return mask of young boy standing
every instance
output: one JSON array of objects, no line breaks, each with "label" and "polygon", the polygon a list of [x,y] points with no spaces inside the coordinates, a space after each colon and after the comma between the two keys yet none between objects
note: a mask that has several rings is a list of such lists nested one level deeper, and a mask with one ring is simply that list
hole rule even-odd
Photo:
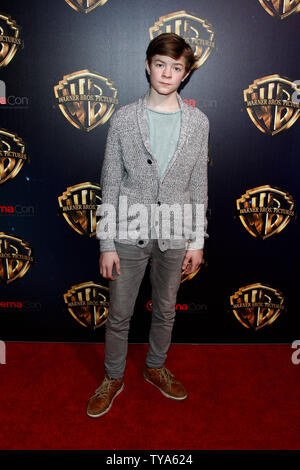
[{"label": "young boy standing", "polygon": [[[100,274],[109,280],[110,306],[106,324],[105,341],[105,373],[103,381],[88,402],[87,415],[93,417],[99,417],[109,411],[114,399],[124,388],[124,376],[128,344],[129,327],[139,289],[148,263],[151,258],[150,278],[152,289],[152,317],[149,338],[149,348],[143,373],[144,379],[159,389],[164,396],[177,400],[183,400],[188,396],[185,388],[164,365],[170,344],[175,315],[176,299],[182,273],[191,274],[198,268],[202,261],[207,222],[206,216],[207,202],[207,163],[209,123],[207,116],[197,108],[189,107],[181,98],[177,92],[180,85],[187,77],[193,68],[196,60],[192,48],[179,36],[173,33],[164,33],[153,39],[147,49],[146,69],[150,79],[150,90],[136,102],[121,107],[113,115],[110,122],[101,176],[102,200],[100,210],[102,217],[108,206],[116,210],[116,232],[105,238],[97,227],[97,236],[100,240]],[[160,209],[174,205],[181,210],[190,205],[193,223],[182,234],[178,213],[173,216],[176,230],[172,229],[167,236],[160,223]],[[138,207],[140,232],[136,233],[132,211],[127,212],[119,202],[125,198],[128,206]],[[202,206],[202,218],[196,217],[197,207]],[[127,231],[120,230],[126,223]],[[104,217],[99,224],[103,228]]]}]

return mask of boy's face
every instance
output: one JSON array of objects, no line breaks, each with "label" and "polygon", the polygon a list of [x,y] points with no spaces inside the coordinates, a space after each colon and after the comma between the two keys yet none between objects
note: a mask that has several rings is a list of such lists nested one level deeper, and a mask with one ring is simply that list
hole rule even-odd
[{"label": "boy's face", "polygon": [[177,90],[181,83],[188,76],[190,72],[185,72],[186,61],[183,55],[178,59],[174,59],[168,56],[160,55],[154,55],[152,59],[150,66],[147,59],[146,62],[146,69],[149,75],[150,79],[151,86],[156,92],[160,94],[167,95],[172,93]]}]

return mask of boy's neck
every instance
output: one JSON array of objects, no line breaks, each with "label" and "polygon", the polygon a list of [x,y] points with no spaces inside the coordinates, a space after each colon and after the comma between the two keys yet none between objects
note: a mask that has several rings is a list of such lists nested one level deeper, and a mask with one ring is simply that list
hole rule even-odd
[{"label": "boy's neck", "polygon": [[172,93],[168,95],[164,95],[157,93],[151,86],[147,104],[147,106],[152,109],[158,111],[167,111],[165,112],[178,110],[180,108],[179,103],[177,97],[177,91]]}]

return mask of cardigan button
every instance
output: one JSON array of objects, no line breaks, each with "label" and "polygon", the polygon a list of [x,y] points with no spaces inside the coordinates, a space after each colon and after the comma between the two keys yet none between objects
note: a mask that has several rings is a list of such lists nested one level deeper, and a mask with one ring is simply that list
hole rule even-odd
[{"label": "cardigan button", "polygon": [[152,160],[150,159],[149,159],[146,161],[150,164],[152,164]]}]

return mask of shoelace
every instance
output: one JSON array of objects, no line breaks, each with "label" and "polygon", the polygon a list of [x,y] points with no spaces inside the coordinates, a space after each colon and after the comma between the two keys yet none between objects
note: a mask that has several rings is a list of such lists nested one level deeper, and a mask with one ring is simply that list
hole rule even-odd
[{"label": "shoelace", "polygon": [[160,381],[164,380],[170,390],[172,383],[176,382],[175,381],[173,378],[174,376],[167,368],[163,367],[159,370],[159,375]]},{"label": "shoelace", "polygon": [[101,385],[95,390],[94,397],[99,397],[103,396],[108,392],[111,387],[112,383],[114,379],[110,379],[106,377],[104,377],[104,379]]}]

